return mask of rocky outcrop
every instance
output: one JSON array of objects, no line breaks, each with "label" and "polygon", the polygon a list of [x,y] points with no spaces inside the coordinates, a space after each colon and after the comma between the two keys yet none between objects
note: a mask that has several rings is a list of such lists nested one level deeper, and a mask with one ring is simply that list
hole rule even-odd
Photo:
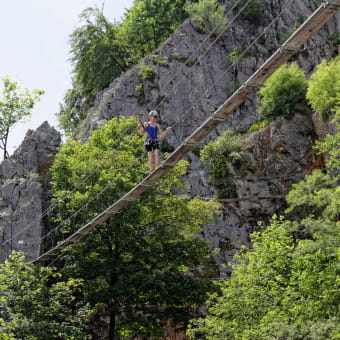
[{"label": "rocky outcrop", "polygon": [[289,121],[283,118],[278,119],[259,131],[252,134],[245,139],[242,149],[243,164],[239,167],[232,167],[232,171],[229,179],[235,186],[236,191],[232,199],[222,200],[223,210],[216,223],[204,228],[204,237],[211,241],[211,248],[220,248],[220,253],[216,256],[216,260],[220,267],[220,275],[224,277],[229,275],[231,268],[224,265],[231,261],[234,254],[244,246],[250,247],[249,234],[258,229],[258,221],[267,224],[274,214],[283,214],[286,207],[284,197],[293,183],[298,182],[317,165],[322,167],[322,159],[319,161],[312,148],[314,141],[314,127],[311,115],[297,115]]},{"label": "rocky outcrop", "polygon": [[36,131],[29,130],[22,144],[9,159],[5,159],[1,165],[0,192],[0,262],[4,261],[13,250],[18,250],[22,251],[28,260],[38,257],[40,250],[41,237],[44,228],[43,221],[41,217],[43,212],[48,206],[49,177],[48,171],[53,162],[54,156],[60,143],[60,134],[45,121]]},{"label": "rocky outcrop", "polygon": [[[265,0],[256,2],[261,6],[262,16],[256,23],[240,17],[216,40],[201,33],[192,21],[187,20],[155,51],[126,73],[112,82],[109,87],[98,94],[94,105],[78,132],[78,137],[86,140],[92,130],[114,117],[141,114],[146,118],[146,113],[152,109],[159,111],[164,126],[173,126],[173,131],[167,139],[172,147],[176,147],[217,108],[226,100],[229,95],[259,67],[284,41],[296,27],[316,9],[320,1],[304,0],[293,2],[242,58],[236,66],[231,67],[233,57],[238,56],[285,6],[287,1],[279,0]],[[216,223],[205,227],[204,238],[210,241],[212,248],[220,248],[220,253],[216,258],[222,276],[228,276],[231,268],[221,266],[231,260],[233,254],[244,245],[249,246],[249,233],[255,230],[258,221],[268,221],[274,213],[284,212],[285,203],[281,197],[287,191],[291,183],[299,180],[314,167],[322,167],[322,159],[317,159],[311,150],[314,128],[310,117],[298,116],[290,121],[280,119],[272,123],[266,128],[250,137],[248,143],[251,147],[243,151],[252,171],[247,171],[240,174],[235,170],[232,181],[236,188],[235,198],[278,197],[270,199],[224,202],[224,208]],[[330,58],[338,51],[330,38],[331,33],[340,30],[339,14],[308,41],[294,58],[308,75],[315,70],[316,65],[324,58]],[[190,153],[187,158],[190,162],[190,169],[184,180],[190,185],[187,193],[207,198],[213,197],[216,193],[209,183],[207,170],[196,153]],[[257,118],[256,102],[254,97],[245,103],[210,135],[207,140],[214,138],[227,128],[239,131],[252,124]],[[224,1],[228,9],[232,6],[232,1]],[[318,125],[322,130],[322,121]]]},{"label": "rocky outcrop", "polygon": [[[79,128],[78,135],[85,140],[90,132],[109,119],[121,115],[127,116],[144,114],[146,120],[146,113],[154,108],[160,112],[163,123],[174,127],[173,132],[168,139],[171,145],[176,146],[198,126],[208,116],[244,81],[272,54],[289,35],[317,6],[317,1],[304,0],[292,3],[244,56],[235,67],[230,67],[232,60],[240,54],[285,6],[286,0],[267,0],[259,2],[263,17],[259,22],[251,23],[246,20],[237,19],[218,39],[200,33],[196,26],[188,19],[159,48],[126,73],[112,82],[108,88],[98,93],[94,107],[90,110],[84,124]],[[322,58],[330,58],[334,53],[336,48],[329,37],[331,33],[340,30],[339,16],[328,24],[306,44],[296,58],[309,75]],[[240,108],[219,130],[223,130],[227,127],[239,128],[251,124],[257,117],[255,102],[251,99]],[[226,1],[227,8],[232,6],[232,1]]]},{"label": "rocky outcrop", "polygon": [[[247,79],[280,44],[288,36],[290,31],[315,9],[318,1],[303,0],[290,5],[277,20],[241,59],[237,65],[231,67],[233,58],[241,53],[286,4],[283,0],[265,1],[259,2],[263,16],[256,23],[239,18],[218,39],[202,34],[191,20],[186,21],[155,51],[120,77],[114,80],[109,87],[98,94],[94,105],[78,132],[79,138],[86,140],[92,130],[114,117],[125,115],[145,114],[153,108],[159,111],[164,125],[174,127],[168,138],[170,147],[175,147],[212,113],[243,81]],[[10,159],[4,161],[2,165],[0,212],[1,261],[13,249],[24,250],[28,257],[35,257],[39,252],[39,240],[44,228],[41,214],[48,206],[49,179],[47,173],[60,140],[59,134],[45,122],[36,132],[29,131],[22,145]],[[249,163],[254,170],[242,174],[234,173],[233,180],[236,187],[235,198],[266,196],[275,191],[286,190],[281,176],[302,175],[312,166],[313,158],[310,148],[311,143],[305,130],[305,120],[311,123],[309,119],[300,117],[290,121],[278,120],[262,131],[252,136],[249,149],[244,151]],[[211,241],[213,247],[218,247],[223,250],[218,262],[223,262],[244,244],[249,244],[248,235],[255,227],[257,219],[267,219],[275,212],[282,210],[283,202],[270,200],[229,202],[216,224],[205,229],[205,237]],[[295,58],[307,73],[311,73],[322,58],[331,58],[336,49],[329,37],[332,32],[339,31],[340,21],[335,18],[304,46],[304,50]],[[190,162],[190,169],[185,179],[189,185],[188,193],[208,198],[213,197],[215,193],[209,182],[207,170],[196,153],[191,153],[187,158]],[[253,123],[257,117],[255,99],[251,98],[208,138],[214,138],[227,128],[238,130],[243,129]],[[320,135],[326,128],[316,115],[314,120]],[[226,7],[232,7],[232,1],[225,1]],[[14,236],[24,230],[18,238]]]}]

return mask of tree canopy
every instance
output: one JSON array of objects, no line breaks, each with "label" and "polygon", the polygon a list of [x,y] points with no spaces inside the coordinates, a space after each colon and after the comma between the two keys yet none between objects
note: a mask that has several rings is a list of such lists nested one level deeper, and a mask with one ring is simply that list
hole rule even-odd
[{"label": "tree canopy", "polygon": [[0,149],[2,149],[4,153],[4,158],[8,158],[7,143],[10,132],[16,123],[30,116],[30,114],[36,102],[40,100],[40,96],[45,92],[41,90],[34,90],[31,92],[27,89],[21,87],[17,82],[12,82],[7,76],[3,80],[3,88],[2,97],[0,100]]},{"label": "tree canopy", "polygon": [[81,89],[81,96],[87,98],[92,101],[97,93],[104,88],[108,86],[111,81],[125,71],[129,65],[128,56],[129,56],[127,44],[118,37],[119,26],[109,22],[98,8],[88,8],[81,13],[80,18],[83,25],[72,33],[70,37],[71,50],[74,80],[74,87]]},{"label": "tree canopy", "polygon": [[307,111],[307,101],[306,99],[307,83],[304,72],[295,62],[289,65],[283,65],[271,76],[265,81],[264,85],[259,92],[260,96],[258,100],[259,106],[259,111],[261,118],[269,117],[274,118],[281,116],[289,119],[296,113],[302,113]]},{"label": "tree canopy", "polygon": [[[197,198],[191,199],[185,195],[176,195],[173,191],[181,189],[184,185],[181,178],[188,166],[187,162],[181,161],[177,167],[161,179],[157,187],[151,188],[140,197],[138,201],[131,203],[104,225],[92,231],[85,240],[64,252],[63,267],[64,275],[83,279],[87,299],[93,307],[102,305],[110,316],[110,338],[133,336],[156,336],[162,334],[165,321],[170,319],[174,324],[183,325],[188,321],[192,308],[201,305],[207,292],[212,290],[212,286],[208,279],[210,267],[200,272],[193,268],[199,264],[210,261],[210,253],[207,243],[199,237],[203,223],[211,222],[218,205],[209,201],[205,202]],[[55,219],[62,221],[89,200],[85,210],[64,227],[64,232],[68,233],[79,227],[130,189],[144,176],[145,160],[140,158],[143,153],[143,138],[137,133],[137,123],[135,119],[120,117],[119,121],[113,119],[94,132],[87,143],[82,144],[76,141],[70,140],[63,146],[57,156],[51,171],[55,196],[55,200],[59,200],[59,211]],[[80,175],[86,168],[94,169],[97,165],[100,158],[100,169],[88,181],[69,196],[64,197],[72,188],[72,183],[79,180]],[[195,276],[185,274],[189,268]],[[100,198],[90,201],[100,192]],[[134,134],[121,133],[128,130]],[[129,167],[129,171],[123,172]]]},{"label": "tree canopy", "polygon": [[126,42],[130,49],[129,52],[129,56],[132,64],[135,64],[148,53],[157,48],[159,44],[168,38],[169,34],[173,32],[183,21],[187,16],[184,6],[186,1],[184,0],[135,0],[133,6],[127,11],[123,20],[119,28],[120,36],[121,40]]},{"label": "tree canopy", "polygon": [[219,284],[222,295],[213,294],[208,301],[209,315],[205,318],[193,321],[189,334],[193,336],[204,334],[207,339],[283,339],[287,340],[304,339],[336,339],[340,332],[338,307],[340,300],[339,266],[339,249],[340,239],[338,230],[340,226],[338,217],[340,212],[339,195],[339,186],[334,186],[339,180],[339,176],[326,175],[320,171],[315,171],[312,175],[307,176],[306,180],[294,185],[287,197],[288,206],[287,215],[291,220],[276,219],[264,231],[252,234],[253,249],[242,253],[234,258],[233,272],[230,281],[224,281]]},{"label": "tree canopy", "polygon": [[91,311],[88,305],[81,298],[82,281],[78,279],[63,280],[55,268],[38,266],[24,262],[23,256],[14,252],[9,259],[0,265],[0,337],[4,340],[24,339],[35,340],[44,340],[48,339],[55,340],[90,339],[88,329],[88,321]]},{"label": "tree canopy", "polygon": [[224,16],[224,12],[225,8],[216,0],[200,0],[197,2],[188,2],[185,7],[190,16],[199,26],[203,32],[208,33],[212,32],[214,35],[218,35],[222,31],[226,24],[227,20]]},{"label": "tree canopy", "polygon": [[339,107],[340,101],[340,81],[339,77],[340,71],[340,56],[338,56],[329,62],[325,59],[317,66],[317,70],[312,74],[309,84],[307,93],[307,97],[311,105],[314,110],[318,110],[325,115],[329,113]]}]

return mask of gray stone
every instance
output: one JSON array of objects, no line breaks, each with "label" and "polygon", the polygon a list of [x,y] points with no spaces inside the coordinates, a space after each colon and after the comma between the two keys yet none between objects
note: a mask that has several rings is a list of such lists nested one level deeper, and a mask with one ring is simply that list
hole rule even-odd
[{"label": "gray stone", "polygon": [[4,261],[12,251],[17,250],[23,252],[27,260],[36,258],[40,254],[41,239],[43,228],[43,223],[41,219],[41,215],[44,209],[48,206],[49,202],[46,198],[49,190],[49,178],[48,171],[53,162],[54,156],[60,143],[60,134],[45,121],[36,131],[29,130],[27,133],[23,142],[10,158],[3,161],[1,165],[0,198],[0,262]]},{"label": "gray stone", "polygon": [[[117,116],[143,115],[147,120],[147,112],[156,108],[160,113],[163,126],[173,126],[173,131],[167,138],[170,144],[176,147],[217,108],[222,104],[238,85],[245,81],[280,45],[279,40],[292,29],[299,15],[309,16],[316,8],[314,2],[303,0],[291,4],[274,24],[254,45],[251,51],[234,67],[228,69],[228,55],[241,45],[242,40],[248,46],[264,27],[257,27],[239,19],[226,30],[217,42],[198,32],[191,20],[185,21],[158,49],[140,62],[154,69],[154,79],[143,82],[143,90],[136,91],[136,87],[142,83],[138,76],[139,66],[135,66],[112,82],[108,88],[98,93],[95,104],[77,133],[85,142],[91,132],[107,121]],[[245,145],[244,155],[249,165],[253,166],[254,171],[248,171],[237,178],[237,169],[234,170],[237,197],[259,197],[276,196],[287,192],[291,184],[303,178],[304,174],[315,166],[315,157],[311,148],[313,141],[309,132],[313,130],[311,117],[298,115],[293,120],[278,119],[262,130],[250,136]],[[225,203],[221,214],[216,222],[204,228],[204,237],[210,241],[212,248],[222,248],[216,259],[223,277],[229,274],[230,266],[221,266],[231,260],[235,252],[243,246],[250,246],[249,234],[258,228],[257,221],[268,223],[273,213],[284,213],[285,203],[282,199],[269,199],[263,200]],[[316,65],[324,58],[330,58],[334,53],[336,48],[329,39],[330,33],[340,30],[339,14],[305,45],[295,59],[308,75],[315,70]],[[212,198],[216,193],[209,183],[207,169],[197,156],[191,153],[187,158],[190,163],[190,169],[184,179],[189,186],[185,192],[193,196],[199,195],[204,198]],[[206,142],[214,138],[227,128],[240,131],[251,125],[258,118],[255,95],[236,111],[207,138]],[[264,20],[267,24],[287,3],[282,0],[265,0],[260,3],[264,11]],[[232,7],[232,1],[225,1],[227,8]],[[185,66],[184,62],[190,56],[194,57]],[[202,44],[201,50],[196,49]]]},{"label": "gray stone", "polygon": [[[198,32],[194,22],[187,20],[155,51],[110,84],[108,88],[98,93],[93,107],[75,134],[85,142],[91,132],[113,118],[119,116],[143,115],[147,119],[147,112],[155,108],[160,112],[162,126],[173,126],[173,131],[168,137],[169,144],[176,147],[217,108],[221,105],[234,90],[241,84],[277,49],[284,34],[291,30],[300,14],[309,15],[317,6],[309,0],[302,0],[291,4],[274,24],[253,46],[251,50],[236,66],[230,67],[228,55],[243,44],[249,45],[265,25],[255,26],[239,19],[226,30],[218,40]],[[43,226],[39,216],[49,203],[49,183],[48,172],[60,141],[60,135],[45,122],[37,131],[29,131],[22,144],[10,159],[3,161],[0,171],[2,175],[0,183],[0,234],[2,242],[24,229],[25,233],[0,249],[0,261],[4,259],[11,249],[22,249],[33,258],[39,253],[40,241]],[[292,120],[279,119],[260,131],[249,136],[243,151],[246,162],[255,169],[238,175],[238,169],[231,169],[236,187],[236,198],[268,196],[287,192],[291,183],[300,179],[315,166],[315,156],[311,149],[313,141],[308,132],[313,126],[310,117],[298,115]],[[224,207],[216,222],[204,228],[204,237],[210,241],[212,248],[220,248],[221,252],[216,258],[222,276],[227,276],[231,267],[224,266],[241,247],[250,245],[249,233],[257,229],[258,220],[268,222],[274,213],[283,213],[285,206],[284,200],[275,199],[224,203]],[[309,75],[323,58],[331,58],[336,48],[329,38],[331,33],[340,30],[340,21],[338,15],[309,41],[295,58]],[[208,198],[213,197],[216,193],[209,183],[207,169],[196,154],[191,153],[187,158],[191,164],[188,173],[184,178],[188,185],[187,194]],[[236,111],[207,138],[205,143],[214,138],[227,128],[240,131],[248,127],[258,118],[255,95]],[[265,0],[260,2],[264,11],[263,20],[267,25],[286,3],[282,0]],[[153,79],[142,81],[138,74],[142,63],[153,68]],[[314,118],[318,135],[324,135],[329,127],[321,125],[320,119]],[[228,0],[224,2],[229,9],[234,2]],[[190,62],[183,62],[191,56]]]}]

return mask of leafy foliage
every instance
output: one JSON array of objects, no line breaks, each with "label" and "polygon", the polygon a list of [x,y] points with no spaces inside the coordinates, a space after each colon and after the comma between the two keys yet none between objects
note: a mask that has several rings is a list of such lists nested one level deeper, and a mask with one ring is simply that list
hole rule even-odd
[{"label": "leafy foliage", "polygon": [[2,97],[0,100],[0,147],[4,152],[4,158],[8,158],[7,144],[8,138],[11,128],[13,128],[15,124],[29,116],[36,102],[40,100],[40,96],[45,92],[41,90],[34,90],[30,92],[26,89],[21,88],[17,82],[12,82],[7,76],[3,80],[3,90]]},{"label": "leafy foliage", "polygon": [[159,44],[167,38],[169,34],[175,30],[183,21],[187,16],[184,8],[185,0],[135,0],[133,6],[128,10],[122,23],[119,28],[122,41],[126,41],[126,43],[130,48],[129,57],[134,64],[148,53],[157,48]]},{"label": "leafy foliage", "polygon": [[0,338],[6,340],[19,339],[42,340],[50,339],[53,340],[90,339],[88,327],[88,318],[91,311],[88,305],[81,303],[79,299],[82,287],[82,281],[78,279],[70,279],[66,281],[61,281],[61,276],[53,268],[47,267],[39,267],[32,264],[24,263],[24,258],[18,253],[12,253],[11,258],[0,265],[0,304],[1,308],[0,323]]},{"label": "leafy foliage", "polygon": [[334,45],[337,46],[340,44],[340,33],[338,32],[333,32],[330,37]]},{"label": "leafy foliage", "polygon": [[150,80],[152,80],[154,76],[154,72],[153,68],[149,65],[144,64],[146,63],[141,63],[139,66],[139,68],[138,75],[141,81]]},{"label": "leafy foliage", "polygon": [[224,7],[216,0],[200,0],[197,2],[188,2],[185,7],[190,16],[194,21],[198,23],[203,32],[208,33],[211,31],[216,35],[220,33],[223,29],[227,22],[227,20],[224,16]]},{"label": "leafy foliage", "polygon": [[272,76],[268,78],[259,92],[260,96],[258,100],[259,104],[259,111],[262,118],[269,117],[275,118],[279,116],[289,119],[296,113],[304,113],[308,108],[306,98],[307,84],[303,70],[295,63],[288,66],[284,65],[279,68]]},{"label": "leafy foliage", "polygon": [[[57,155],[50,171],[53,178],[52,187],[59,207],[58,216],[54,216],[57,223],[66,220],[68,216],[74,213],[83,206],[85,202],[92,201],[78,216],[76,221],[70,221],[64,224],[64,232],[69,232],[75,229],[87,220],[94,217],[98,212],[107,208],[109,202],[119,198],[128,191],[144,177],[143,165],[144,161],[141,156],[143,155],[143,137],[137,133],[137,124],[134,118],[126,119],[120,116],[119,120],[115,118],[92,133],[88,142],[84,143],[70,138]],[[83,177],[84,171],[87,173],[94,172],[86,181],[86,185],[78,187],[73,194],[69,195],[74,183],[78,183]],[[129,167],[129,171],[127,177],[120,177],[121,173]],[[107,188],[101,195],[101,200],[94,199],[103,189]],[[61,200],[57,198],[67,196]],[[100,171],[95,170],[98,166]]]},{"label": "leafy foliage", "polygon": [[64,97],[64,103],[59,105],[59,111],[55,114],[58,118],[59,122],[59,126],[64,130],[67,135],[70,135],[76,128],[80,123],[86,116],[88,107],[86,103],[86,100],[82,100],[82,95],[79,86],[77,89],[75,84],[73,88],[68,90]]},{"label": "leafy foliage", "polygon": [[338,56],[328,63],[325,59],[317,67],[317,69],[312,75],[308,85],[307,97],[313,109],[319,111],[325,115],[335,110],[338,105],[339,107],[340,95],[340,82],[339,78],[340,68],[340,56]]},{"label": "leafy foliage", "polygon": [[294,239],[290,231],[297,227],[296,222],[274,220],[262,233],[256,233],[252,235],[253,247],[253,252],[245,252],[234,259],[239,263],[233,266],[234,270],[230,281],[223,281],[220,285],[222,295],[212,295],[208,303],[210,314],[204,319],[193,321],[192,327],[189,331],[190,335],[205,334],[207,339],[282,339],[288,340],[303,339],[335,339],[340,331],[339,323],[340,319],[336,307],[339,303],[340,297],[339,293],[340,289],[338,278],[339,245],[340,239],[337,230],[339,223],[322,219],[317,220],[309,219],[308,225],[313,227],[312,239],[300,240]]},{"label": "leafy foliage", "polygon": [[[151,188],[141,196],[138,201],[131,203],[104,225],[92,231],[84,241],[65,251],[64,258],[64,274],[85,279],[86,296],[92,305],[102,304],[110,316],[110,338],[134,336],[159,336],[166,321],[170,319],[176,324],[185,324],[190,317],[190,309],[184,307],[201,305],[207,292],[212,289],[205,273],[196,272],[196,279],[184,274],[189,268],[195,272],[193,267],[209,259],[210,255],[206,242],[199,237],[202,224],[212,220],[218,206],[213,202],[204,202],[198,199],[191,199],[185,195],[177,196],[172,192],[184,186],[180,177],[186,172],[187,162],[183,161],[167,175],[161,179],[157,188]],[[92,134],[88,142],[83,144],[71,140],[62,147],[52,168],[54,196],[60,203],[60,216],[56,216],[57,220],[63,220],[87,202],[86,211],[78,215],[76,219],[65,228],[66,233],[78,227],[127,191],[144,177],[144,160],[138,158],[143,154],[142,136],[137,133],[117,139],[124,130],[136,131],[137,123],[133,118],[127,119],[120,117],[119,123],[114,118]],[[63,198],[71,189],[71,185],[87,167],[94,168],[98,165],[98,158],[102,158],[99,171],[94,174],[84,187],[80,188],[67,198]],[[124,172],[133,163],[133,167]]]},{"label": "leafy foliage", "polygon": [[[337,133],[333,135],[328,134],[325,136],[325,140],[321,143],[322,142],[316,142],[316,148],[321,152],[327,153],[329,156],[327,162],[329,166],[335,169],[339,169],[340,167],[340,147],[339,149],[340,141],[340,134],[338,133]],[[334,118],[332,121],[336,126],[337,130],[340,131],[340,106],[336,111]]]},{"label": "leafy foliage", "polygon": [[205,145],[200,154],[203,162],[208,166],[211,183],[214,186],[218,193],[218,198],[230,198],[236,196],[236,187],[233,181],[233,175],[231,170],[231,166],[240,167],[243,162],[243,158],[241,148],[241,140],[239,135],[235,134],[231,131],[227,130],[215,140]]},{"label": "leafy foliage", "polygon": [[271,123],[274,119],[269,117],[265,118],[264,118],[257,121],[248,127],[250,128],[247,129],[247,133],[253,133],[258,131],[266,126]]},{"label": "leafy foliage", "polygon": [[[324,340],[329,339],[338,339],[340,334],[340,318],[338,308],[340,300],[339,262],[340,258],[340,249],[339,218],[340,214],[339,165],[339,146],[340,130],[333,136],[327,136],[325,142],[317,144],[320,150],[328,152],[327,166],[329,170],[328,175],[317,169],[304,180],[294,185],[286,198],[288,203],[287,216],[290,220],[274,217],[272,224],[263,230],[252,235],[253,247],[252,251],[243,251],[235,257],[234,270],[230,280],[220,282],[221,294],[211,294],[208,303],[209,314],[204,318],[192,321],[188,333],[192,337],[208,339],[260,340],[269,339],[285,340],[312,339]],[[338,122],[340,114],[338,110],[334,120]]]},{"label": "leafy foliage", "polygon": [[73,32],[70,37],[71,51],[72,56],[71,60],[73,64],[74,84],[75,88],[79,88],[82,97],[87,97],[92,103],[97,92],[108,86],[110,82],[122,72],[126,70],[129,65],[128,60],[128,48],[126,44],[118,38],[118,27],[114,24],[108,22],[104,15],[96,8],[88,8],[81,13],[80,18],[84,25]]}]

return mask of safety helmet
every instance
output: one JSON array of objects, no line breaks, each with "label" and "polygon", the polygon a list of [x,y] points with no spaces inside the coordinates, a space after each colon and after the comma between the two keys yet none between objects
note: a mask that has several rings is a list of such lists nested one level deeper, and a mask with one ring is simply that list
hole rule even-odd
[{"label": "safety helmet", "polygon": [[158,112],[154,110],[152,111],[150,111],[149,116],[150,117],[160,118],[159,117]]}]

